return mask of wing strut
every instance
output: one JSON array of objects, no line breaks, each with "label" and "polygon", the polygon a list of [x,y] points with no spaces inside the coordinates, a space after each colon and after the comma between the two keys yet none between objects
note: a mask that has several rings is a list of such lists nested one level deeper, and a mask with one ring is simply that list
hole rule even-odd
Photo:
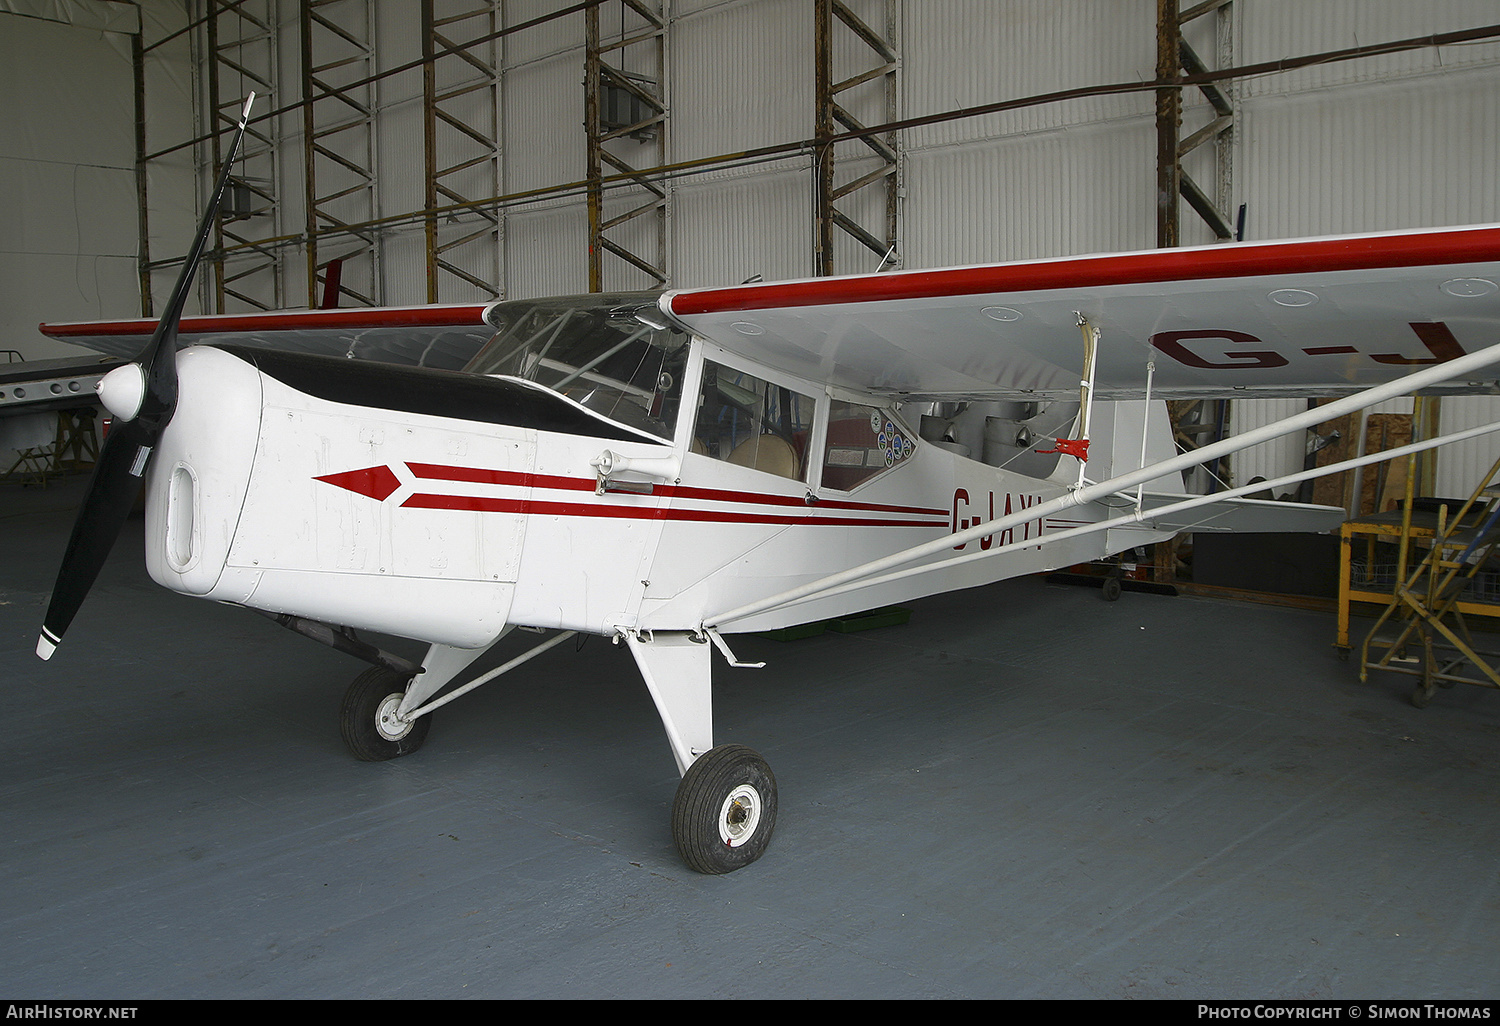
[{"label": "wing strut", "polygon": [[[1108,529],[1151,528],[1156,522],[1196,508],[1218,504],[1250,494],[1409,455],[1418,452],[1500,431],[1500,421],[1431,439],[1317,468],[1208,495],[1197,496],[1172,504],[1145,510],[1139,507],[1131,513],[1025,540],[965,554],[939,563],[912,567],[829,587],[815,593],[781,603],[788,606],[870,587],[874,587],[937,570],[948,570],[977,560],[993,558],[1026,548],[1036,548]],[[998,520],[986,525],[993,532]],[[1294,508],[1300,504],[1282,504]]]},{"label": "wing strut", "polygon": [[[1108,496],[1289,433],[1371,406],[1387,399],[1416,392],[1451,379],[1471,380],[1473,372],[1500,362],[1500,344],[1438,364],[1282,420],[1118,476],[1101,483],[1074,488],[1062,496],[870,562],[744,606],[704,618],[702,627],[718,627],[759,613],[819,596],[856,581],[863,588],[869,578],[977,539]],[[1186,502],[1218,501],[1233,493],[1217,493]],[[1346,466],[1338,465],[1307,472],[1311,476],[1322,476]],[[1424,449],[1459,438],[1454,437],[1414,444]],[[1397,451],[1376,454],[1379,460],[1390,459]],[[983,553],[987,557],[1005,550],[1000,547]],[[1121,526],[1124,517],[1102,526]],[[1269,484],[1257,483],[1253,490],[1264,490]]]},{"label": "wing strut", "polygon": [[[1146,378],[1143,408],[1149,412],[1151,400],[1151,394],[1155,371],[1155,359],[1148,359],[1146,366]],[[1146,464],[1150,434],[1149,430],[1142,430],[1140,464],[1143,468]],[[1144,487],[1144,481],[1137,485],[1136,498],[1136,509],[1138,513],[1142,506]]]},{"label": "wing strut", "polygon": [[1079,462],[1078,480],[1075,487],[1082,487],[1085,482],[1085,474],[1088,452],[1100,332],[1082,312],[1075,312],[1084,342],[1084,370],[1080,385],[1080,410],[1078,424],[1078,437],[1073,439],[1054,439],[1054,449],[1036,451],[1040,454],[1058,453],[1075,457]]},{"label": "wing strut", "polygon": [[[463,695],[504,674],[576,635],[576,631],[567,630],[558,633],[516,657],[442,696],[417,707],[414,693],[409,692],[398,711],[400,718],[410,720],[429,713]],[[415,707],[406,708],[409,703]]]}]

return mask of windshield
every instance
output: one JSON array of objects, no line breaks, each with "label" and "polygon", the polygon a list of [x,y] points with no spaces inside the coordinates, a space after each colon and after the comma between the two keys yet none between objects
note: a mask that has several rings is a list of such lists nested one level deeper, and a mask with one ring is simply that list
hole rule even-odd
[{"label": "windshield", "polygon": [[506,302],[491,307],[485,315],[498,333],[467,367],[468,372],[518,377],[544,385],[613,420],[671,440],[680,403],[681,381],[688,353],[688,335],[662,325],[654,294],[629,293]]}]

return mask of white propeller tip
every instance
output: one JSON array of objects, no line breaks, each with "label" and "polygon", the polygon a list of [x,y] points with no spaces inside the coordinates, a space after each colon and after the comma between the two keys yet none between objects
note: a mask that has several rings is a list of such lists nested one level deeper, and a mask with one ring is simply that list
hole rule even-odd
[{"label": "white propeller tip", "polygon": [[36,651],[37,656],[43,660],[49,660],[56,649],[56,643],[42,635],[38,640]]}]

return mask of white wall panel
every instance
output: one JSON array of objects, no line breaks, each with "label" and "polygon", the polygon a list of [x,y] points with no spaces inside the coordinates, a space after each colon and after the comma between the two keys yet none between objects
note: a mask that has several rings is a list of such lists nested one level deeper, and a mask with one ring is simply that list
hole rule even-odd
[{"label": "white wall panel", "polygon": [[424,146],[425,120],[419,93],[417,98],[392,103],[383,93],[377,122],[375,175],[378,204],[382,213],[394,215],[423,209],[425,205],[425,169]]},{"label": "white wall panel", "polygon": [[[375,174],[376,217],[393,216],[422,209],[426,206],[424,142],[425,124],[420,97],[392,103],[391,94],[406,83],[401,80],[415,78],[420,89],[420,75],[407,74],[382,83],[380,112],[377,120]],[[386,305],[426,302],[426,241],[424,227],[419,220],[378,228],[375,233],[379,252],[379,298]]]},{"label": "white wall panel", "polygon": [[[415,305],[427,302],[426,237],[422,232],[406,231],[383,233],[381,243],[381,261],[383,301],[386,305]],[[443,302],[459,302],[457,298],[444,297]]]},{"label": "white wall panel", "polygon": [[781,280],[811,276],[812,196],[805,162],[784,162],[779,170],[702,180],[679,186],[674,194],[674,287],[716,286],[740,283],[758,274],[766,280]]},{"label": "white wall panel", "polygon": [[588,291],[587,245],[588,241],[586,211],[581,203],[565,206],[556,206],[511,214],[507,221],[505,266],[508,272],[507,298],[581,294]]},{"label": "white wall panel", "polygon": [[1246,99],[1238,125],[1240,136],[1236,165],[1237,194],[1247,206],[1247,238],[1266,239],[1500,221],[1500,180],[1482,170],[1493,163],[1500,143],[1500,96],[1495,65],[1396,83],[1364,83],[1339,90]]},{"label": "white wall panel", "polygon": [[[83,27],[12,13],[0,13],[0,195],[4,195],[5,227],[0,233],[0,349],[16,350],[29,360],[77,354],[78,348],[46,339],[36,330],[39,322],[77,320],[139,310],[133,88],[130,37],[86,21]],[[67,18],[66,4],[56,16]]]},{"label": "white wall panel", "polygon": [[1007,139],[924,150],[907,155],[905,219],[907,267],[939,266],[1142,248],[1154,241],[1154,134],[1140,124],[1122,122],[1031,134]]},{"label": "white wall panel", "polygon": [[[1500,435],[1491,434],[1442,447],[1439,453],[1434,491],[1439,497],[1467,498],[1491,471],[1496,460],[1500,458]],[[1445,434],[1500,421],[1500,402],[1491,397],[1462,396],[1441,398],[1440,429]]]},{"label": "white wall panel", "polygon": [[[508,67],[519,67],[541,59],[549,59],[563,52],[576,50],[581,55],[584,41],[584,14],[578,13],[546,21],[505,37],[506,63]],[[552,14],[573,4],[553,0],[505,0],[506,26],[521,25]],[[581,62],[577,82],[580,93],[582,88]]]},{"label": "white wall panel", "polygon": [[504,175],[506,193],[516,193],[585,179],[587,170],[587,144],[584,127],[583,52],[580,32],[577,49],[556,57],[531,62],[506,70],[502,100],[506,161]]},{"label": "white wall panel", "polygon": [[[1301,469],[1306,448],[1306,432],[1299,432],[1245,450],[1231,456],[1231,483],[1236,486],[1246,484],[1255,479],[1273,480]],[[1306,400],[1261,399],[1234,401],[1231,406],[1230,425],[1232,433],[1243,433],[1301,413],[1307,408]],[[1277,494],[1295,490],[1295,486],[1278,489]]]},{"label": "white wall panel", "polygon": [[[1150,0],[1112,0],[1102,3],[1077,0],[921,0],[905,3],[903,84],[905,117],[916,117],[1103,83],[1146,81],[1154,77],[1155,55],[1154,3]],[[1151,108],[1151,99],[1127,94],[1074,100],[941,124],[908,132],[903,144],[914,150],[1140,115]]]},{"label": "white wall panel", "polygon": [[690,15],[679,14],[670,31],[672,161],[692,160],[811,138],[814,133],[813,34],[812,5],[803,0],[742,0],[732,3],[714,5]]},{"label": "white wall panel", "polygon": [[[1240,37],[1237,64],[1246,65],[1486,26],[1496,22],[1497,7],[1492,0],[1428,0],[1420,3],[1398,0],[1257,0],[1236,4]],[[1361,82],[1382,82],[1437,70],[1492,65],[1500,58],[1500,43],[1491,41],[1362,58],[1245,80],[1240,84],[1246,98],[1320,90]]]}]

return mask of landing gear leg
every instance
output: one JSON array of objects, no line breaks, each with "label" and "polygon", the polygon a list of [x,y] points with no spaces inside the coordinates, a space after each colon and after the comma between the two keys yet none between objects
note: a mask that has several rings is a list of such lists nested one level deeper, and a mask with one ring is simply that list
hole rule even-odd
[{"label": "landing gear leg", "polygon": [[674,844],[687,866],[704,874],[724,874],[747,866],[765,853],[774,829],[778,804],[776,781],[767,764],[757,753],[741,745],[712,746],[712,723],[710,645],[706,637],[684,632],[625,633],[626,639],[659,712],[682,777],[674,802],[671,824]]}]

